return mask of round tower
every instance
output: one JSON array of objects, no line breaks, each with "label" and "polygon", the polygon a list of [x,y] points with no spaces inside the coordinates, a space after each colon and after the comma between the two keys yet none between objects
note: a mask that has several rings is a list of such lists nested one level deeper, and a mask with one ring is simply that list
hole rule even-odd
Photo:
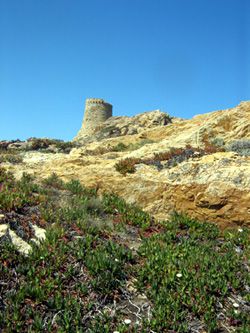
[{"label": "round tower", "polygon": [[97,127],[103,123],[106,120],[111,117],[112,117],[112,105],[106,102],[102,99],[96,98],[88,98],[90,99],[86,99],[84,116],[81,130],[81,134],[84,135],[88,135],[88,136],[94,133]]}]

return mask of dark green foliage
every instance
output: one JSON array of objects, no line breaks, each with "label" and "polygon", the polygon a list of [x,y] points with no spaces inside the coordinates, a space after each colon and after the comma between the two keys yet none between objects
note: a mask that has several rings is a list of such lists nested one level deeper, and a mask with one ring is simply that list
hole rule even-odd
[{"label": "dark green foliage", "polygon": [[152,224],[153,220],[148,213],[145,212],[138,207],[134,205],[127,204],[123,199],[115,195],[111,194],[105,194],[103,197],[103,202],[105,213],[116,214],[119,219],[120,217],[120,222],[127,224],[129,224],[145,229],[149,227]]},{"label": "dark green foliage", "polygon": [[12,173],[7,171],[3,168],[0,167],[0,184],[7,183],[12,184],[14,181],[14,177]]},{"label": "dark green foliage", "polygon": [[[216,225],[201,223],[183,216],[175,215],[166,227],[166,231],[162,234],[144,240],[140,252],[145,261],[138,274],[138,287],[147,291],[148,295],[154,304],[153,318],[150,327],[154,330],[164,332],[168,330],[173,330],[177,332],[189,332],[188,318],[192,317],[197,318],[205,324],[209,332],[217,332],[218,326],[217,318],[218,302],[223,303],[232,290],[244,293],[243,285],[249,282],[249,277],[231,241],[225,241],[222,245],[218,238],[220,233]],[[249,235],[246,231],[244,238],[249,240]],[[241,245],[246,243],[241,239]]]},{"label": "dark green foliage", "polygon": [[97,189],[96,188],[92,188],[94,189],[84,187],[79,181],[80,180],[71,180],[65,184],[65,189],[69,190],[72,194],[81,195],[85,195],[90,197],[95,196],[96,196]]},{"label": "dark green foliage", "polygon": [[0,194],[0,209],[4,210],[8,212],[13,211],[20,211],[25,207],[31,205],[35,205],[42,201],[42,192],[39,187],[39,186],[33,183],[32,180],[28,175],[24,173],[22,177],[19,181],[15,181],[13,176],[10,172],[6,172],[4,169],[0,169],[0,183],[1,187]]},{"label": "dark green foliage", "polygon": [[86,266],[93,277],[92,284],[93,288],[97,291],[101,292],[105,295],[113,294],[114,290],[117,290],[124,283],[127,276],[126,272],[124,269],[126,263],[132,260],[132,256],[131,251],[113,242],[109,241],[109,242],[102,244],[98,246],[86,256],[86,260],[85,262]]},{"label": "dark green foliage", "polygon": [[64,187],[64,183],[61,179],[56,173],[52,173],[50,176],[43,180],[42,184],[48,187],[52,187],[56,189],[63,189]]}]

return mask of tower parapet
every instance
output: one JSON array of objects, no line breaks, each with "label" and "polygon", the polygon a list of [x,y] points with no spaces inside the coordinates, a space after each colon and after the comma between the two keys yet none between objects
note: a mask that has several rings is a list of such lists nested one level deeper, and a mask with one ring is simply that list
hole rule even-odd
[{"label": "tower parapet", "polygon": [[93,134],[98,126],[99,126],[106,120],[111,117],[112,117],[112,104],[108,103],[102,99],[98,98],[90,98],[85,100],[85,106],[84,116],[83,120],[82,127],[78,135],[89,136]]}]

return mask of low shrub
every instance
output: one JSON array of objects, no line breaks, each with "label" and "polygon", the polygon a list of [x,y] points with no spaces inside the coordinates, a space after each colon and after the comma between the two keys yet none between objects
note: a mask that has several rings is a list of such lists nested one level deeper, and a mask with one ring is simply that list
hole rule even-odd
[{"label": "low shrub", "polygon": [[51,187],[57,189],[63,189],[64,187],[64,183],[57,174],[53,172],[50,176],[45,179],[43,179],[42,184],[48,187]]},{"label": "low shrub", "polygon": [[31,144],[29,150],[35,150],[44,149],[48,148],[51,143],[52,140],[44,138],[45,139],[37,138],[32,138],[31,140],[30,138]]},{"label": "low shrub", "polygon": [[71,149],[76,147],[77,146],[74,142],[68,141],[69,142],[65,141],[67,142],[63,141],[59,141],[59,140],[55,142],[55,147],[59,149],[59,152],[68,153],[72,150]]},{"label": "low shrub", "polygon": [[224,152],[225,150],[226,149],[222,146],[218,146],[214,145],[211,143],[206,143],[203,150],[201,150],[201,151],[203,155],[207,155],[219,152]]},{"label": "low shrub", "polygon": [[218,137],[216,138],[215,138],[211,140],[211,144],[214,146],[219,147],[221,148],[225,146],[225,143],[223,139],[219,137]]},{"label": "low shrub", "polygon": [[72,194],[80,196],[85,196],[90,198],[92,197],[96,197],[98,188],[97,187],[93,188],[88,188],[82,185],[79,180],[72,179],[64,184],[64,188],[72,193]]},{"label": "low shrub", "polygon": [[125,281],[126,275],[125,264],[132,260],[132,254],[130,250],[111,241],[109,241],[105,244],[102,244],[98,246],[87,255],[85,259],[85,264],[92,276],[93,276],[92,285],[95,290],[100,292],[106,296],[113,294],[115,289],[116,291]]},{"label": "low shrub", "polygon": [[10,184],[14,182],[14,177],[13,173],[12,173],[1,167],[0,168],[0,183],[2,186],[4,182],[6,185],[6,183]]},{"label": "low shrub", "polygon": [[56,150],[57,148],[59,152],[68,153],[70,152],[72,148],[76,147],[76,143],[72,142],[69,141],[69,142],[56,139],[40,138],[30,138],[26,141],[30,142],[30,144],[27,148],[27,150],[41,150],[45,151],[51,146],[55,146]]},{"label": "low shrub", "polygon": [[34,184],[31,178],[27,174],[23,174],[22,178],[18,181],[15,181],[13,176],[10,172],[6,172],[4,169],[0,168],[0,209],[9,212],[14,211],[18,212],[27,206],[32,205],[36,205],[42,201],[42,196],[38,195],[43,192],[40,190],[39,186]]},{"label": "low shrub", "polygon": [[121,160],[115,164],[115,167],[116,171],[120,172],[122,175],[126,176],[127,173],[134,173],[136,171],[135,164],[140,163],[141,160],[137,158],[127,158],[123,160]]},{"label": "low shrub", "polygon": [[112,147],[112,151],[117,152],[126,151],[128,148],[128,146],[121,142],[116,145],[117,146]]},{"label": "low shrub", "polygon": [[12,164],[19,164],[23,162],[23,158],[20,155],[12,153],[4,153],[6,154],[1,154],[0,157],[0,163],[3,163],[8,162]]},{"label": "low shrub", "polygon": [[232,151],[237,153],[242,156],[250,156],[250,139],[243,139],[241,140],[237,140],[233,141],[227,145],[226,150],[228,151]]},{"label": "low shrub", "polygon": [[109,214],[116,214],[121,223],[128,224],[129,224],[145,229],[151,226],[152,225],[154,221],[152,217],[146,212],[145,212],[141,209],[135,205],[128,204],[125,200],[113,194],[106,194],[108,193],[104,194],[102,202],[104,207],[104,211]]},{"label": "low shrub", "polygon": [[[141,163],[143,164],[156,166],[159,171],[164,168],[171,168],[184,161],[198,156],[201,157],[201,156],[211,154],[222,151],[225,151],[224,147],[217,147],[211,144],[206,143],[204,148],[195,148],[187,144],[185,148],[170,148],[170,150],[165,152],[155,153],[152,159],[148,159],[132,158],[128,158],[121,160],[115,164],[115,169],[122,174],[125,175],[128,173],[134,173],[136,170],[135,165]],[[161,162],[165,162],[163,166]]]}]

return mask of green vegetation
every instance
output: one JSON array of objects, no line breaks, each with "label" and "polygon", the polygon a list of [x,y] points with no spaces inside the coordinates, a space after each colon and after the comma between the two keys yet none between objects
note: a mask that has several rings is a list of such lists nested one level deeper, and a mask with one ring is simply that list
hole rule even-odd
[{"label": "green vegetation", "polygon": [[[225,151],[225,148],[220,146],[216,146],[210,143],[204,143],[204,148],[195,148],[187,144],[185,148],[177,148],[171,147],[168,151],[164,152],[156,153],[154,155],[151,159],[128,158],[121,160],[115,164],[115,169],[123,175],[126,176],[127,173],[134,173],[136,170],[136,164],[142,163],[143,164],[156,166],[159,171],[165,168],[169,168],[173,167],[186,160],[193,158],[211,154],[222,151]],[[164,161],[164,164],[160,163]]]},{"label": "green vegetation", "polygon": [[23,159],[18,152],[9,152],[6,150],[0,150],[0,164],[8,162],[12,164],[19,164],[23,162]]},{"label": "green vegetation", "polygon": [[[158,332],[173,330],[177,332],[189,332],[189,323],[190,317],[203,323],[208,332],[218,332],[218,316],[219,304],[223,304],[231,293],[242,292],[243,297],[247,300],[247,291],[243,286],[249,284],[250,280],[247,271],[242,270],[242,257],[237,254],[233,241],[237,239],[241,247],[249,246],[249,240],[247,231],[243,231],[239,242],[239,232],[231,232],[232,238],[227,238],[221,242],[218,228],[214,225],[205,223],[201,224],[191,219],[176,214],[163,233],[144,240],[139,252],[145,261],[138,274],[138,287],[147,291],[148,297],[154,301],[153,319],[150,327]],[[233,304],[230,304],[228,310],[234,318],[242,322],[242,332],[250,326],[250,318],[246,319],[246,314],[235,314],[233,310]]]},{"label": "green vegetation", "polygon": [[135,173],[136,170],[135,165],[139,163],[140,161],[140,159],[136,158],[128,158],[121,160],[115,164],[115,167],[116,171],[117,171],[123,175],[126,176],[127,173]]},{"label": "green vegetation", "polygon": [[75,144],[72,142],[65,142],[61,140],[44,138],[31,138],[27,140],[31,143],[28,147],[27,150],[45,150],[49,148],[50,146],[54,146],[59,152],[68,153],[69,153],[71,149],[75,147]]},{"label": "green vegetation", "polygon": [[28,175],[24,173],[22,177],[19,181],[14,181],[13,175],[9,172],[7,172],[2,168],[0,168],[0,186],[1,184],[0,193],[0,209],[6,212],[10,212],[12,211],[19,212],[23,210],[27,206],[34,205],[43,200],[42,191],[36,184],[31,183],[31,179]]},{"label": "green vegetation", "polygon": [[[175,213],[168,222],[157,223],[150,215],[113,194],[105,194],[101,197],[97,197],[97,190],[84,188],[76,179],[65,183],[55,173],[38,185],[32,177],[26,174],[17,182],[11,174],[0,167],[0,214],[4,215],[4,220],[0,220],[16,232],[23,234],[33,249],[29,256],[24,256],[5,238],[0,238],[0,332],[67,332],[108,333],[116,331],[121,333],[172,332],[230,332],[247,333],[250,324],[249,313],[250,306],[249,287],[250,283],[249,272],[250,244],[249,230],[245,228],[221,231],[212,223],[201,223],[182,215]],[[46,239],[38,245],[31,241],[32,233],[30,227],[31,222],[46,229]],[[137,302],[138,294],[144,297],[143,303]],[[127,287],[133,282],[133,291]],[[131,244],[138,245],[136,249]]]}]

